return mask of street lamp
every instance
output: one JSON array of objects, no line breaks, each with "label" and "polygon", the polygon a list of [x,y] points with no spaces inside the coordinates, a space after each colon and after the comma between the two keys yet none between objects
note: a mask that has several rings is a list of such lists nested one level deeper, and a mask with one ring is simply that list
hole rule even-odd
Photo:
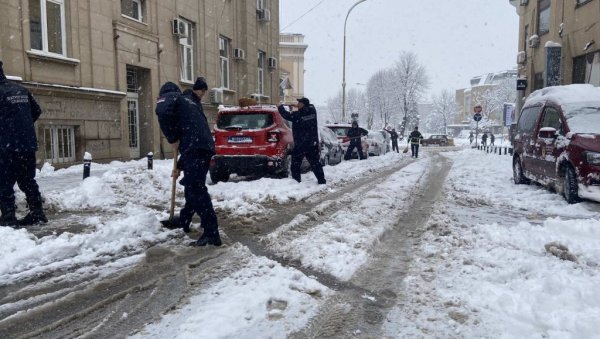
[{"label": "street lamp", "polygon": [[359,4],[366,1],[367,0],[359,0],[349,9],[347,15],[345,19],[344,27],[343,48],[343,77],[342,86],[343,90],[342,99],[342,120],[345,120],[345,113],[346,89],[345,91],[346,83],[345,77],[346,61],[346,26],[348,18],[348,17],[353,9]]}]

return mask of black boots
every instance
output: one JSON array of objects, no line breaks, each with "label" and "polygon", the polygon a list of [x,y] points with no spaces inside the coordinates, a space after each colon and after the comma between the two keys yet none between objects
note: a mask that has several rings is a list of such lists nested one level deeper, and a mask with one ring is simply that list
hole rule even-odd
[{"label": "black boots", "polygon": [[220,246],[223,244],[222,243],[218,230],[208,232],[205,230],[201,237],[196,241],[189,244],[191,246],[204,246],[209,245]]},{"label": "black boots", "polygon": [[12,208],[8,207],[2,207],[1,210],[2,215],[0,217],[0,226],[16,226],[18,225],[18,221],[16,218],[15,212],[15,208],[13,206]]},{"label": "black boots", "polygon": [[21,226],[28,226],[38,224],[44,224],[48,222],[47,218],[42,210],[38,210],[40,211],[32,211],[27,214],[24,218],[18,221],[18,225]]}]

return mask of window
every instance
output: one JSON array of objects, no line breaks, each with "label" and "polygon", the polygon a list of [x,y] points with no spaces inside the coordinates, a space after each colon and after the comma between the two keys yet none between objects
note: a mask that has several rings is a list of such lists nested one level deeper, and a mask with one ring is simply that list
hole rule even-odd
[{"label": "window", "polygon": [[65,25],[64,0],[30,0],[29,3],[31,44],[31,49],[66,56],[66,40],[64,34],[66,32]]},{"label": "window", "polygon": [[555,128],[560,134],[562,131],[562,124],[561,124],[559,112],[555,109],[551,107],[547,107],[549,108],[546,108],[542,123],[540,127],[550,127]]},{"label": "window", "polygon": [[182,37],[179,39],[181,60],[181,80],[190,82],[194,81],[194,67],[193,38],[193,25],[192,23],[180,18],[181,23],[186,26],[187,37]]},{"label": "window", "polygon": [[551,6],[551,0],[538,0],[538,35],[540,36],[549,33],[550,26]]},{"label": "window", "polygon": [[527,51],[527,47],[529,38],[529,25],[525,25],[524,27],[523,34],[524,34],[523,38],[524,38],[523,42],[522,51]]},{"label": "window", "polygon": [[591,1],[592,0],[576,0],[577,4],[577,6],[579,6],[587,3]]},{"label": "window", "polygon": [[219,38],[220,67],[221,88],[229,88],[229,55],[231,42],[228,38],[221,36]]},{"label": "window", "polygon": [[144,18],[145,8],[145,0],[121,0],[121,12],[123,15],[138,21],[143,22]]},{"label": "window", "polygon": [[580,83],[584,83],[591,84],[595,86],[600,86],[600,51],[596,51],[598,52],[589,53],[585,55],[573,58],[573,74],[572,83],[576,84]]},{"label": "window", "polygon": [[75,158],[74,153],[75,147],[74,130],[74,126],[46,126],[44,130],[45,160],[53,164],[74,162]]},{"label": "window", "polygon": [[535,106],[524,109],[522,112],[518,123],[517,130],[518,133],[531,133],[533,130],[539,114],[541,110],[541,106]]},{"label": "window", "polygon": [[268,127],[273,124],[273,116],[269,113],[256,113],[254,114],[223,114],[218,116],[217,123],[217,127],[221,129],[225,129],[232,126],[240,127],[242,129],[263,129]]},{"label": "window", "polygon": [[266,8],[266,0],[257,0],[257,10],[261,10]]},{"label": "window", "polygon": [[544,88],[544,80],[543,73],[541,72],[537,73],[535,73],[534,78],[534,86],[533,90],[536,90]]},{"label": "window", "polygon": [[257,76],[258,80],[257,85],[257,93],[259,94],[263,94],[264,92],[264,73],[266,54],[265,52],[259,50],[258,53],[258,72]]}]

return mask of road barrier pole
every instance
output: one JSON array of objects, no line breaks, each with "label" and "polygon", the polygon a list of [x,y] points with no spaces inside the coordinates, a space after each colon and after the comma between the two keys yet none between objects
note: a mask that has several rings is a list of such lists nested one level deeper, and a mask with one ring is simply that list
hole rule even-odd
[{"label": "road barrier pole", "polygon": [[83,162],[83,178],[84,180],[90,176],[91,169],[92,155],[90,154],[91,153],[85,152]]},{"label": "road barrier pole", "polygon": [[153,152],[149,152],[147,155],[147,162],[148,170],[152,170],[153,168]]}]

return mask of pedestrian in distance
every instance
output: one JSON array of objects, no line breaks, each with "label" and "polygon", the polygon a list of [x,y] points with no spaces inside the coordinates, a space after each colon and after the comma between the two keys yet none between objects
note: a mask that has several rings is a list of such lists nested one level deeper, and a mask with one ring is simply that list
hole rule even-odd
[{"label": "pedestrian in distance", "polygon": [[356,147],[359,157],[359,159],[362,160],[366,159],[364,152],[362,148],[362,137],[368,135],[368,131],[364,129],[359,127],[357,121],[353,121],[352,126],[347,132],[347,136],[350,140],[349,145],[345,154],[344,160],[350,160],[353,151]]},{"label": "pedestrian in distance", "polygon": [[292,122],[292,129],[294,142],[294,146],[291,156],[291,167],[290,169],[292,178],[298,182],[301,182],[301,166],[304,156],[308,161],[312,171],[317,179],[318,184],[326,184],[323,168],[320,159],[320,152],[316,109],[310,102],[308,98],[297,99],[297,110],[291,112],[286,110],[283,105],[278,105],[278,110],[282,117],[287,120]]},{"label": "pedestrian in distance", "polygon": [[399,137],[395,129],[393,128],[391,131],[387,130],[386,131],[390,134],[392,145],[392,150],[395,150],[398,154],[399,152],[398,143],[398,139]]},{"label": "pedestrian in distance", "polygon": [[487,137],[488,139],[487,133],[483,133],[482,138],[481,136],[482,144],[485,147],[487,144]]},{"label": "pedestrian in distance", "polygon": [[[38,185],[35,179],[37,142],[34,124],[42,112],[40,107],[32,95],[25,87],[8,80],[4,73],[2,60],[0,62],[0,195],[0,226],[11,226],[16,227],[47,223],[47,219],[43,211],[42,200]],[[17,221],[14,188],[15,182],[19,188],[25,194],[29,212],[23,219]]]},{"label": "pedestrian in distance", "polygon": [[417,158],[418,158],[419,144],[420,146],[421,141],[423,138],[422,134],[418,131],[418,127],[416,125],[411,133],[408,138],[408,143],[410,143],[411,147],[412,157]]},{"label": "pedestrian in distance", "polygon": [[179,182],[184,186],[185,206],[180,210],[179,225],[184,231],[189,232],[193,215],[197,213],[200,217],[203,233],[197,241],[190,243],[191,246],[222,245],[218,228],[218,221],[205,182],[211,159],[215,152],[214,141],[200,100],[209,88],[204,77],[198,77],[195,82],[193,88],[181,93],[180,89],[173,82],[167,82],[161,87],[156,109],[160,127],[168,142],[179,150],[180,156],[176,167],[173,171],[172,176],[178,178],[182,170],[185,177]]},{"label": "pedestrian in distance", "polygon": [[472,144],[472,143],[474,139],[474,137],[473,132],[470,132],[469,137],[470,144]]},{"label": "pedestrian in distance", "polygon": [[495,137],[491,132],[490,134],[490,146],[494,146],[495,138]]}]

